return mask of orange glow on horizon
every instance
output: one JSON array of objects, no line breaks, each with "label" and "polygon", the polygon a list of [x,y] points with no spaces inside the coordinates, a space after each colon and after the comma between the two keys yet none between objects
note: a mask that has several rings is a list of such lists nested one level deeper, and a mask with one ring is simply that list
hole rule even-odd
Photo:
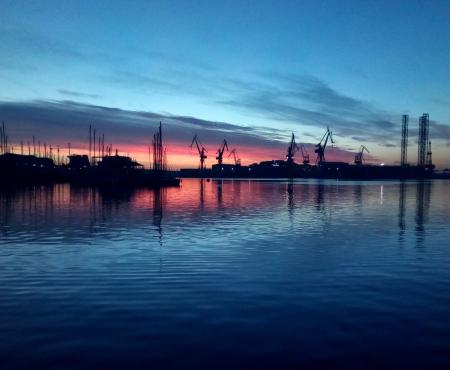
[{"label": "orange glow on horizon", "polygon": [[[199,160],[196,147],[191,149],[185,142],[165,142],[165,144],[169,169],[176,170],[183,168],[199,168]],[[230,151],[235,147],[243,166],[270,160],[284,160],[287,146],[280,143],[279,147],[273,147],[269,148],[260,146],[234,146],[230,145]],[[117,146],[113,146],[112,155],[116,154],[116,148],[119,155],[129,156],[146,167],[150,169],[152,154],[148,152],[151,146],[147,146],[132,144],[118,144]],[[355,153],[340,151],[330,148],[327,153],[327,160],[334,161],[353,162]],[[206,166],[209,168],[218,161],[216,159],[217,151],[216,146],[206,144],[207,152]],[[85,142],[79,142],[77,143],[71,143],[71,154],[89,154],[88,147]],[[24,145],[22,150],[20,143],[15,143],[11,145],[12,153],[28,155],[29,151],[28,144]],[[67,163],[67,157],[69,153],[68,146],[64,147],[61,146],[59,152],[60,163]],[[57,163],[57,145],[47,143],[47,153],[52,146],[52,157]],[[234,164],[234,159],[228,152],[224,152],[223,163]],[[444,168],[445,164],[439,156],[434,156],[434,162],[439,167]],[[311,165],[315,163],[315,154],[310,146],[308,149]],[[301,153],[297,153],[296,158],[297,164],[302,162]],[[41,156],[44,156],[44,147],[41,143]],[[376,159],[367,163],[378,163]],[[34,153],[32,145],[29,153]],[[389,163],[389,161],[386,157],[383,161]],[[38,155],[38,149],[36,145],[36,155]],[[96,156],[98,156],[98,148],[96,148]],[[390,162],[395,164],[395,159]],[[92,149],[91,155],[95,155]]]},{"label": "orange glow on horizon", "polygon": [[[165,144],[168,164],[170,169],[191,168],[197,168],[199,164],[197,149],[188,147],[185,143],[170,142]],[[274,159],[283,159],[284,149],[280,147],[280,150],[253,146],[240,146],[235,148],[243,166],[257,162]],[[116,151],[120,155],[129,156],[149,169],[151,163],[152,153],[149,153],[149,148],[141,145],[120,144],[112,148],[112,155],[115,155]],[[71,143],[71,154],[89,155],[89,151],[87,145],[83,142],[78,143]],[[207,167],[210,167],[217,162],[216,157],[216,150],[210,149],[207,153],[208,157],[206,161]],[[61,147],[59,152],[60,162],[65,163],[69,154],[68,146]],[[223,160],[225,163],[234,164],[234,158],[229,156],[229,152],[225,152]],[[53,159],[57,162],[57,146],[52,144],[47,144],[48,148],[52,146]],[[22,152],[20,144],[15,144],[12,151],[17,154],[21,154]],[[28,154],[28,146],[24,146],[23,150],[23,154]],[[99,156],[98,148],[96,148],[95,157]],[[41,156],[44,156],[43,146],[41,146]],[[29,153],[35,154],[32,146]],[[94,150],[92,148],[91,155],[94,156]],[[36,147],[36,155],[38,155],[38,150]]]}]

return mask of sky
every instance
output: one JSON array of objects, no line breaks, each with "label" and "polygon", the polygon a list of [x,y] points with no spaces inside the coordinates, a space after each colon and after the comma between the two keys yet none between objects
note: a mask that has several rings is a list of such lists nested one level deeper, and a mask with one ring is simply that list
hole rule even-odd
[{"label": "sky", "polygon": [[207,165],[214,163],[216,150],[224,138],[231,148],[236,148],[244,164],[264,160],[284,158],[292,131],[311,154],[329,125],[336,143],[326,153],[328,159],[352,161],[361,144],[370,150],[366,160],[373,163],[398,163],[402,113],[410,115],[408,161],[413,165],[417,160],[417,136],[418,118],[423,113],[430,113],[430,133],[434,161],[438,168],[450,167],[450,1],[331,1],[88,1],[0,1],[0,119],[5,121],[10,139],[17,151],[20,141],[27,143],[34,136],[42,142],[65,149],[70,141],[73,151],[84,152],[88,146],[88,129],[90,124],[122,153],[129,154],[148,165],[148,147],[158,123],[162,121],[169,162],[172,168],[197,167],[196,150],[188,148],[195,133],[208,151]]}]

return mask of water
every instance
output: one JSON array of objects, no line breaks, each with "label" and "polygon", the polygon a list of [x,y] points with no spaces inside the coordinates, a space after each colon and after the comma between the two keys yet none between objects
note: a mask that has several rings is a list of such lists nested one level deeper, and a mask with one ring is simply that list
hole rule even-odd
[{"label": "water", "polygon": [[155,192],[144,190],[123,192],[78,188],[62,185],[0,192],[0,368],[83,369],[141,368],[184,369],[270,369],[329,368],[362,369],[450,369],[450,182],[364,182],[308,181],[283,182],[265,181],[217,181],[183,180],[182,187]]}]

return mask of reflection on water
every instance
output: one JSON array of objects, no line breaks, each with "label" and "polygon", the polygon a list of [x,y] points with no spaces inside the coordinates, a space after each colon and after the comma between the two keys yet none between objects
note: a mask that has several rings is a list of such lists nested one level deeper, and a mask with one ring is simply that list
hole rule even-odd
[{"label": "reflection on water", "polygon": [[404,181],[402,181],[399,186],[399,210],[398,214],[399,222],[398,220],[399,234],[399,242],[403,242],[406,229],[405,218],[405,202],[406,190],[406,186]]},{"label": "reflection on water", "polygon": [[150,368],[297,368],[301,367],[380,368],[448,368],[450,361],[447,345],[450,332],[449,292],[450,270],[448,182],[380,182],[183,180],[181,187],[156,190],[99,189],[62,185],[0,190],[0,330],[4,335],[0,342],[0,357],[8,368],[86,368]]},{"label": "reflection on water", "polygon": [[223,184],[223,180],[218,180],[216,181],[217,187],[217,200],[218,208],[222,208],[223,197],[222,188]]},{"label": "reflection on water", "polygon": [[[416,199],[417,208],[416,213],[416,231],[417,243],[418,245],[423,243],[425,235],[425,225],[428,220],[428,215],[430,204],[431,189],[432,183],[428,182],[417,182]],[[447,199],[443,199],[444,203]]]},{"label": "reflection on water", "polygon": [[155,225],[158,231],[158,238],[161,245],[162,243],[162,229],[163,209],[165,193],[165,189],[156,189],[155,191],[154,189],[153,204],[153,225]]},{"label": "reflection on water", "polygon": [[287,192],[288,206],[288,210],[290,221],[292,222],[293,217],[294,213],[294,186],[292,181],[289,181],[287,184]]}]

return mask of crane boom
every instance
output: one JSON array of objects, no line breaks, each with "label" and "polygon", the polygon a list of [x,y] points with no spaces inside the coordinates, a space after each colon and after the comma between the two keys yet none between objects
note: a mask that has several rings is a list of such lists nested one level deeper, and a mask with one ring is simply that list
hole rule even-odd
[{"label": "crane boom", "polygon": [[299,147],[296,143],[295,141],[295,137],[294,133],[292,133],[291,140],[290,144],[287,150],[286,159],[287,157],[287,163],[292,164],[294,161],[294,157],[296,152],[299,151]]},{"label": "crane boom", "polygon": [[224,138],[223,142],[217,151],[217,154],[216,158],[218,162],[219,165],[221,165],[223,161],[223,154],[226,149],[228,152],[228,145],[226,140]]},{"label": "crane boom", "polygon": [[202,171],[205,167],[205,160],[207,157],[205,153],[208,151],[199,143],[198,137],[199,136],[195,135],[191,143],[190,148],[194,148],[193,147],[195,143],[199,156],[200,160],[200,168]]},{"label": "crane boom", "polygon": [[322,138],[319,143],[315,145],[316,149],[315,148],[315,152],[317,155],[317,164],[321,164],[325,162],[325,150],[329,139],[334,145],[334,140],[332,134],[332,130],[331,132],[328,126],[327,130]]},{"label": "crane boom", "polygon": [[305,165],[309,164],[310,160],[309,159],[309,154],[303,144],[301,144],[300,147],[301,152],[303,159],[303,164]]},{"label": "crane boom", "polygon": [[200,150],[201,151],[199,146],[198,139],[197,135],[195,135],[190,145],[190,148],[193,148],[193,145],[196,144],[197,149],[200,154]]},{"label": "crane boom", "polygon": [[241,160],[238,155],[236,149],[232,149],[234,150],[231,150],[228,157],[231,157],[229,156],[233,155],[235,163],[236,166],[240,166],[241,164]]},{"label": "crane boom", "polygon": [[354,163],[358,165],[362,165],[364,160],[364,151],[367,151],[365,152],[370,153],[366,146],[362,145],[361,144],[359,151],[355,156],[355,158]]}]

